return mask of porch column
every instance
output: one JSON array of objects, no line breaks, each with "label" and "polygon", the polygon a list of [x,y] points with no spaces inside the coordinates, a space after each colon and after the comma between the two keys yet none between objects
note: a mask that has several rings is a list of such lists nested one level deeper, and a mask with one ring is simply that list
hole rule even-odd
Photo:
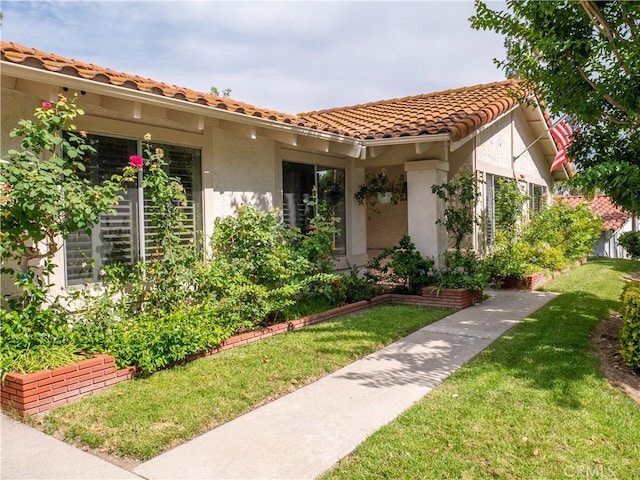
[{"label": "porch column", "polygon": [[432,185],[441,184],[447,182],[448,163],[438,160],[423,160],[404,163],[407,183],[408,217],[408,232],[417,249],[423,257],[430,257],[434,259],[436,268],[442,266],[444,261],[443,256],[447,248],[448,241],[446,229],[441,225],[436,225],[436,220],[443,217],[444,205],[431,190]]}]

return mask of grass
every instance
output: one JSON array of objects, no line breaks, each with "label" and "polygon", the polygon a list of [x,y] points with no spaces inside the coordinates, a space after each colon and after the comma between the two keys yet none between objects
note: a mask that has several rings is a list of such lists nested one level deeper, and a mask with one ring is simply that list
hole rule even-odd
[{"label": "grass", "polygon": [[322,478],[327,479],[400,478],[483,479],[640,478],[640,407],[624,394],[610,387],[602,374],[590,343],[590,336],[598,322],[619,307],[623,273],[640,270],[640,263],[631,261],[595,260],[548,283],[545,289],[562,293],[494,343],[491,347],[456,372],[411,409],[373,435]]},{"label": "grass", "polygon": [[271,338],[154,374],[150,377],[116,385],[105,391],[54,411],[39,420],[46,431],[62,434],[67,439],[120,456],[143,460],[151,458],[165,450],[234,418],[256,407],[313,381],[430,323],[448,315],[450,311],[411,306],[395,305],[379,307]]}]

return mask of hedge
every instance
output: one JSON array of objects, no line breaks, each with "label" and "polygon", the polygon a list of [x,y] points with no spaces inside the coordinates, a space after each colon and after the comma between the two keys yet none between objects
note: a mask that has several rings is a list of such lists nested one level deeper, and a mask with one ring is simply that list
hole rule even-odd
[{"label": "hedge", "polygon": [[622,314],[622,320],[623,324],[620,336],[620,344],[622,356],[629,366],[640,371],[640,283],[636,282],[632,282],[627,284],[624,288],[622,296],[623,307]]}]

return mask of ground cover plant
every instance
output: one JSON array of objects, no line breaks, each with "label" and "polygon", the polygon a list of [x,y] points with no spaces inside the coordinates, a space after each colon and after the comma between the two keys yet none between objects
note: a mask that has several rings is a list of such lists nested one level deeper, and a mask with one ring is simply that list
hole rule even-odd
[{"label": "ground cover plant", "polygon": [[632,261],[602,259],[593,261],[553,280],[545,289],[562,293],[498,340],[484,352],[456,372],[411,409],[373,435],[323,478],[435,478],[468,479],[501,478],[533,479],[548,478],[637,478],[640,455],[640,408],[626,395],[610,387],[602,374],[589,339],[597,323],[619,308],[624,273],[640,270],[640,263]]},{"label": "ground cover plant", "polygon": [[116,385],[107,390],[51,412],[43,418],[31,418],[31,423],[42,422],[40,427],[67,439],[102,451],[135,459],[148,459],[173,446],[245,413],[251,409],[313,381],[452,312],[413,306],[393,305],[379,307],[278,336],[159,372],[151,376]]}]

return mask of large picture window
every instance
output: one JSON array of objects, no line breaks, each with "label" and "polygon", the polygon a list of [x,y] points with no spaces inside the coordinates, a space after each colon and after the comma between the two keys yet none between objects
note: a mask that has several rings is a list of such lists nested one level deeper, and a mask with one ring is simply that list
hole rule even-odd
[{"label": "large picture window", "polygon": [[283,213],[284,221],[293,228],[298,228],[305,234],[309,229],[309,221],[315,214],[314,206],[308,203],[313,199],[314,190],[318,193],[318,202],[330,208],[333,215],[340,218],[340,222],[336,226],[340,232],[334,239],[334,255],[346,255],[345,200],[345,170],[336,168],[285,161],[283,165]]},{"label": "large picture window", "polygon": [[[152,227],[148,218],[148,204],[141,210],[139,200],[143,195],[138,184],[129,186],[123,194],[123,198],[114,209],[116,213],[109,215],[102,215],[99,224],[93,226],[90,234],[79,230],[68,237],[65,244],[66,284],[70,286],[100,281],[100,271],[102,267],[116,262],[130,264],[145,257],[145,249],[141,242],[142,238],[150,239],[152,235]],[[188,230],[184,235],[185,242],[194,238],[197,231],[202,230],[201,181],[201,158],[199,149],[153,143],[154,148],[163,148],[168,166],[168,174],[180,178],[187,196],[187,212]],[[88,141],[97,151],[88,158],[88,176],[95,184],[122,172],[122,167],[128,163],[130,155],[139,151],[140,146],[136,140],[116,138],[89,134]],[[144,221],[140,221],[140,210],[144,211]]]}]

